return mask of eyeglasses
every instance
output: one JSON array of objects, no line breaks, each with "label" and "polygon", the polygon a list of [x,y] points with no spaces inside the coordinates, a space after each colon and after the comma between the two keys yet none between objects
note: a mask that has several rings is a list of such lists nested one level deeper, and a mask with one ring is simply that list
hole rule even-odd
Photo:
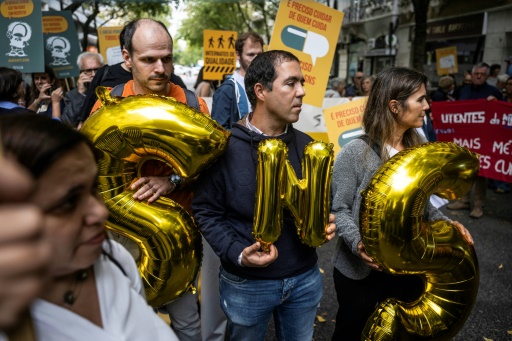
[{"label": "eyeglasses", "polygon": [[89,76],[93,74],[93,72],[95,73],[100,69],[98,68],[93,68],[91,69],[86,69],[80,70],[80,73],[84,73]]}]

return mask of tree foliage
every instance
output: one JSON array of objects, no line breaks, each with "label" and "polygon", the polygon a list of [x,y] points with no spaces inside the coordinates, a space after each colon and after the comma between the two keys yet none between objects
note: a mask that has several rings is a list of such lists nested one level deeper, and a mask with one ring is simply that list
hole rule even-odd
[{"label": "tree foliage", "polygon": [[196,46],[187,46],[183,48],[182,47],[174,45],[173,55],[174,63],[182,65],[191,66],[196,65],[199,59],[202,59],[203,55],[203,51],[202,47]]},{"label": "tree foliage", "polygon": [[124,23],[133,19],[144,17],[149,17],[154,18],[168,24],[165,19],[172,11],[172,6],[177,4],[179,0],[160,1],[162,0],[129,1],[127,0],[76,0],[62,10],[74,12],[81,8],[88,19],[80,23],[84,37],[82,41],[82,50],[86,50],[88,42],[87,38],[90,31],[91,23],[100,18],[103,26],[104,25],[114,20],[120,20]]},{"label": "tree foliage", "polygon": [[178,30],[178,38],[185,39],[191,46],[203,46],[203,30],[207,29],[214,30],[228,30],[242,32],[251,30],[256,32],[263,36],[267,43],[270,41],[271,33],[279,5],[279,0],[258,0],[248,1],[242,0],[238,1],[232,0],[184,0],[186,7],[188,18],[182,21],[181,27]]}]

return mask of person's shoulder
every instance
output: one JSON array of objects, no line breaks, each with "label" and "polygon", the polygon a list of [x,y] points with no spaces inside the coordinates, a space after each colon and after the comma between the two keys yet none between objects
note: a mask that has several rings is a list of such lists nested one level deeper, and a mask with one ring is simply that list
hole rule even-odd
[{"label": "person's shoulder", "polygon": [[236,82],[232,75],[224,80],[216,91],[216,92],[231,91],[233,90]]},{"label": "person's shoulder", "polygon": [[99,85],[107,86],[112,87],[119,84],[125,83],[133,79],[133,77],[131,72],[124,69],[121,65],[123,63],[119,63],[110,66],[106,65],[107,69],[104,71],[105,73],[101,78]]},{"label": "person's shoulder", "polygon": [[313,139],[313,138],[307,134],[290,126],[294,131],[294,133],[298,143],[301,144],[306,144],[314,140]]},{"label": "person's shoulder", "polygon": [[110,257],[117,261],[117,264],[112,264],[116,267],[125,275],[127,275],[131,278],[134,277],[134,272],[137,273],[137,267],[134,258],[126,248],[116,241],[111,239],[106,242],[104,242],[103,247],[104,251],[110,255]]},{"label": "person's shoulder", "polygon": [[360,138],[354,138],[341,148],[341,153],[346,154],[360,154],[364,149],[369,148],[368,144],[364,139]]},{"label": "person's shoulder", "polygon": [[121,244],[114,240],[110,239],[107,243],[104,243],[103,248],[106,252],[107,252],[113,257],[117,259],[126,258],[131,258],[131,256],[129,252]]},{"label": "person's shoulder", "polygon": [[78,92],[78,88],[76,87],[74,88],[69,91],[68,90],[64,96],[65,97],[74,97],[79,95],[83,95]]},{"label": "person's shoulder", "polygon": [[35,112],[23,107],[15,107],[10,109],[2,108],[0,106],[0,116],[9,115],[36,115],[36,113]]},{"label": "person's shoulder", "polygon": [[471,91],[471,86],[469,85],[466,85],[462,86],[459,90],[459,99],[463,99],[461,98],[460,97],[470,93]]}]

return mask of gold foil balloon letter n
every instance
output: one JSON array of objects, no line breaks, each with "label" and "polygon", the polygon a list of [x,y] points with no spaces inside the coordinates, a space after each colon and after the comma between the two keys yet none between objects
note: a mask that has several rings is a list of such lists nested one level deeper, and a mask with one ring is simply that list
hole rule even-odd
[{"label": "gold foil balloon letter n", "polygon": [[257,172],[255,210],[253,232],[255,239],[261,243],[263,249],[267,250],[269,245],[277,240],[281,233],[283,208],[287,208],[295,219],[295,223],[300,239],[306,244],[313,247],[319,246],[326,242],[326,235],[325,230],[328,224],[330,205],[330,194],[333,159],[332,145],[318,141],[310,142],[305,148],[302,163],[302,180],[298,179],[292,166],[288,159],[288,149],[283,141],[276,139],[270,139],[260,142],[258,149],[258,163]]}]

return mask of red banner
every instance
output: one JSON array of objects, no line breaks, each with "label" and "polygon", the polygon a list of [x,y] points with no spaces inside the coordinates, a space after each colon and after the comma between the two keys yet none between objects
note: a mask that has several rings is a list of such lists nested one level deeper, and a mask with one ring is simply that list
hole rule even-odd
[{"label": "red banner", "polygon": [[456,143],[473,151],[480,154],[480,170],[479,175],[498,180],[512,182],[512,104],[502,101],[489,101],[485,100],[471,100],[448,102],[433,102],[431,109],[438,141],[447,141]]}]

